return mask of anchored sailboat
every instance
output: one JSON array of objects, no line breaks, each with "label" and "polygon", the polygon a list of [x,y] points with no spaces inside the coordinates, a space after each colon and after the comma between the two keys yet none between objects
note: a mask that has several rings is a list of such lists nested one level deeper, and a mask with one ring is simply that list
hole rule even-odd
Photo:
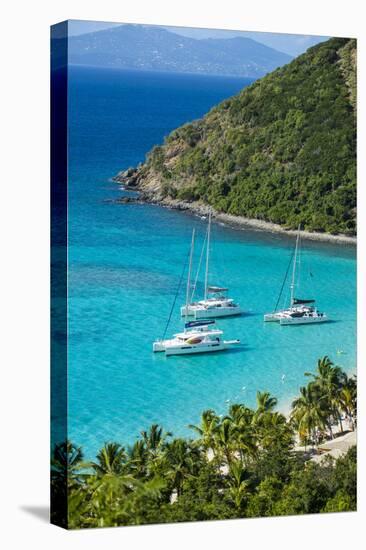
[{"label": "anchored sailboat", "polygon": [[[186,320],[183,332],[174,334],[172,338],[156,340],[153,344],[153,352],[165,352],[166,356],[173,355],[177,355],[203,353],[221,351],[225,350],[233,345],[241,343],[239,340],[234,340],[226,341],[222,339],[223,331],[211,326],[215,324],[214,320],[205,319],[200,321],[187,321],[188,313],[185,314]],[[191,288],[190,286],[193,254],[194,246],[195,231],[193,229],[189,261],[189,265],[186,292],[186,311],[188,311],[188,307]]]},{"label": "anchored sailboat", "polygon": [[280,310],[277,309],[288,274],[291,263],[289,263],[276,305],[273,312],[264,315],[264,322],[278,322],[282,325],[293,325],[318,323],[328,321],[327,315],[318,311],[315,305],[315,299],[301,299],[295,297],[296,276],[300,243],[300,225],[298,229],[294,254],[293,253],[292,276],[290,290],[290,304],[288,308]]},{"label": "anchored sailboat", "polygon": [[[196,302],[192,302],[193,294],[189,298],[187,305],[181,307],[181,316],[192,316],[196,319],[224,317],[229,316],[238,315],[242,313],[240,306],[227,296],[228,288],[208,285],[210,247],[211,231],[211,222],[212,214],[210,210],[207,231],[204,247],[206,242],[206,261],[205,272],[204,295],[204,299]],[[201,262],[200,262],[197,273],[198,275]],[[195,283],[194,290],[196,285]]]}]

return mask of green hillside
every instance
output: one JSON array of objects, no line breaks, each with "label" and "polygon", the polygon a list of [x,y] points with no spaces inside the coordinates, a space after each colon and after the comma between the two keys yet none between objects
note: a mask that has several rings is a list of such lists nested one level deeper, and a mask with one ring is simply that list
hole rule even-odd
[{"label": "green hillside", "polygon": [[157,146],[148,154],[146,162],[137,169],[127,181],[139,187],[147,197],[156,200],[174,199],[211,204],[218,211],[272,222],[291,228],[296,228],[300,222],[305,230],[333,233],[356,234],[356,40],[335,38],[313,47],[290,63],[257,81],[237,95],[216,106],[203,118],[181,127],[172,132],[161,146]]}]

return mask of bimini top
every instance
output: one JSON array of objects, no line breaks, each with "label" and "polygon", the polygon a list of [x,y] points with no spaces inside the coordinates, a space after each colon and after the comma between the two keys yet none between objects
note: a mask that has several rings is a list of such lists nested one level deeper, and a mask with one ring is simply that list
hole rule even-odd
[{"label": "bimini top", "polygon": [[215,324],[215,320],[211,320],[207,319],[208,320],[201,319],[203,320],[196,321],[192,321],[185,323],[185,328],[197,327],[211,325],[211,324]]},{"label": "bimini top", "polygon": [[294,298],[293,303],[293,304],[297,305],[300,304],[304,304],[313,303],[316,301],[313,299],[302,299]]},{"label": "bimini top", "polygon": [[208,290],[209,293],[216,293],[228,291],[228,288],[221,287],[215,286],[209,286],[207,290]]}]

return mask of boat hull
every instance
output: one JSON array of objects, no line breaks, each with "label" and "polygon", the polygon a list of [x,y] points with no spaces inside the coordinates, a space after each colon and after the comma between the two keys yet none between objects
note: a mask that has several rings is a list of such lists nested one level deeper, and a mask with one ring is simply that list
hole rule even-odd
[{"label": "boat hull", "polygon": [[240,307],[222,307],[218,308],[210,308],[196,309],[194,312],[194,319],[204,319],[213,318],[226,317],[240,315],[242,312]]},{"label": "boat hull", "polygon": [[158,341],[153,343],[153,352],[164,352],[166,348],[164,342],[160,342]]},{"label": "boat hull", "polygon": [[223,351],[227,349],[227,347],[224,342],[217,343],[213,342],[213,343],[200,344],[196,345],[184,346],[186,345],[178,346],[166,346],[165,351],[166,356],[177,355],[188,355],[193,354],[214,352]]},{"label": "boat hull", "polygon": [[194,316],[194,309],[192,307],[188,306],[189,307],[183,306],[182,306],[180,310],[181,314],[182,317],[187,316]]},{"label": "boat hull", "polygon": [[197,319],[207,319],[223,317],[235,316],[240,315],[243,313],[240,307],[222,307],[200,308],[181,306],[181,316],[191,316]]},{"label": "boat hull", "polygon": [[240,344],[240,340],[235,340],[204,342],[199,342],[187,345],[188,344],[162,341],[157,341],[153,343],[153,352],[165,352],[166,356],[177,355],[187,355],[223,351],[233,346]]},{"label": "boat hull", "polygon": [[280,322],[281,316],[277,313],[273,313],[271,314],[265,314],[264,317],[264,322]]},{"label": "boat hull", "polygon": [[285,318],[281,318],[280,323],[281,327],[283,325],[291,326],[289,325],[301,325],[314,324],[327,322],[329,319],[325,316],[319,317],[321,316],[317,317],[307,317]]},{"label": "boat hull", "polygon": [[313,308],[301,307],[293,307],[286,310],[282,310],[264,315],[264,321],[267,322],[279,322],[282,320],[280,319],[288,318],[289,314],[294,313],[306,314],[310,313],[315,310]]}]

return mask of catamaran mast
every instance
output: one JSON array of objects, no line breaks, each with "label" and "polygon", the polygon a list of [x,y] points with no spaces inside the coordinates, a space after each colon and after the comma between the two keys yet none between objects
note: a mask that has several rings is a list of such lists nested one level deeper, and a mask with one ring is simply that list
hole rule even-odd
[{"label": "catamaran mast", "polygon": [[204,296],[204,300],[207,300],[208,290],[208,275],[209,263],[210,243],[211,223],[211,219],[212,213],[211,208],[209,212],[209,217],[207,235],[206,256],[206,262],[205,279]]},{"label": "catamaran mast", "polygon": [[188,312],[190,297],[190,284],[191,276],[192,264],[194,245],[195,233],[195,229],[193,229],[192,234],[191,247],[190,251],[189,264],[186,293],[186,301],[185,316],[185,320],[187,323]]},{"label": "catamaran mast", "polygon": [[293,268],[292,276],[292,280],[290,288],[291,290],[290,307],[292,307],[294,303],[294,296],[295,282],[296,272],[297,258],[299,242],[300,234],[300,226],[299,224],[298,229],[295,250]]}]

